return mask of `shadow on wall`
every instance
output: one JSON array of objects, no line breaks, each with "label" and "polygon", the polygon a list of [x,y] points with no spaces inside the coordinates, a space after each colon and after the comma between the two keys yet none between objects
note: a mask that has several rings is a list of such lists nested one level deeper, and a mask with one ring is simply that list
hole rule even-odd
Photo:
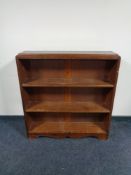
[{"label": "shadow on wall", "polygon": [[0,68],[0,115],[23,115],[22,104],[20,94],[18,78],[16,64],[15,57],[13,60],[4,66]]},{"label": "shadow on wall", "polygon": [[114,105],[113,115],[118,116],[131,116],[131,105],[130,107],[131,101],[131,92],[130,94],[131,86],[131,77],[130,79],[131,71],[131,64],[128,62],[122,59],[121,58],[121,62],[120,67],[118,80],[116,92],[115,98]]},{"label": "shadow on wall", "polygon": [[[23,115],[22,105],[20,93],[18,77],[17,72],[15,57],[13,60],[4,66],[0,68],[0,115]],[[131,72],[131,64],[123,60],[122,59],[121,64],[119,78],[116,95],[115,102],[114,110],[113,114],[116,115],[131,115],[131,106],[130,108],[131,100],[130,90],[131,88],[131,80],[130,76]]]}]

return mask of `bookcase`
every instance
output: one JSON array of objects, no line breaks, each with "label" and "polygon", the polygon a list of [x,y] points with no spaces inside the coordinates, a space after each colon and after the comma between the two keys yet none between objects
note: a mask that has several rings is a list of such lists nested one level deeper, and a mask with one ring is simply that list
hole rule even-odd
[{"label": "bookcase", "polygon": [[120,62],[120,56],[112,51],[96,52],[73,52],[48,52],[26,51],[18,54],[16,57],[17,66],[21,92],[27,135],[30,138],[35,138],[40,136],[55,137],[60,138],[67,137],[71,137],[75,138],[91,136],[100,139],[107,139],[109,134],[110,125],[117,80]]}]

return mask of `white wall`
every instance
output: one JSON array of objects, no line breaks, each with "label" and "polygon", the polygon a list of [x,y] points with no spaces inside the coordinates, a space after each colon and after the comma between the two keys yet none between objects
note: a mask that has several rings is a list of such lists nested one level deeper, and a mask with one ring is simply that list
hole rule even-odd
[{"label": "white wall", "polygon": [[23,114],[22,108],[15,61],[15,55],[19,52],[25,50],[111,50],[117,52],[122,56],[122,60],[114,108],[113,115],[120,115],[131,116],[131,8],[131,0],[56,0],[0,0],[0,115],[19,115]]}]

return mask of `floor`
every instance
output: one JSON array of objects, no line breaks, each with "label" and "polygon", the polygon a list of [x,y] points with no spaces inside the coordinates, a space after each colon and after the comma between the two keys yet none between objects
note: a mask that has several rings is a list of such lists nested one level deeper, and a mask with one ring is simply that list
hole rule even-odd
[{"label": "floor", "polygon": [[131,175],[131,118],[121,119],[113,119],[111,129],[110,136],[109,140],[105,141],[101,141],[94,138],[72,139],[54,139],[41,137],[41,138],[30,140],[26,138],[24,122],[22,117],[0,117],[0,175]]}]

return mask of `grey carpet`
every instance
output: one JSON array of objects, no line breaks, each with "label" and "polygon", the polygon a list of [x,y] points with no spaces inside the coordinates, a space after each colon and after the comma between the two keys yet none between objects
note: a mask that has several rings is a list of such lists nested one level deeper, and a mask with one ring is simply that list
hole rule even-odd
[{"label": "grey carpet", "polygon": [[46,138],[42,137],[34,140],[29,140],[26,138],[25,129],[24,123],[22,117],[13,118],[5,117],[1,117],[0,120],[0,175],[131,175],[131,119],[121,120],[114,119],[111,128],[110,137],[108,141],[101,141],[94,138],[72,139],[56,139]]}]

